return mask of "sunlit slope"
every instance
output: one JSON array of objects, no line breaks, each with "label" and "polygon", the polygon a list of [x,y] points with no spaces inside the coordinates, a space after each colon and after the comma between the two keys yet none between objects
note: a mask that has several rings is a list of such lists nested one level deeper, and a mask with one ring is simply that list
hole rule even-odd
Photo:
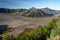
[{"label": "sunlit slope", "polygon": [[34,9],[32,10],[28,10],[28,12],[21,15],[24,15],[22,16],[33,17],[43,17],[52,16],[54,14],[50,14],[46,13],[43,11],[39,9]]}]

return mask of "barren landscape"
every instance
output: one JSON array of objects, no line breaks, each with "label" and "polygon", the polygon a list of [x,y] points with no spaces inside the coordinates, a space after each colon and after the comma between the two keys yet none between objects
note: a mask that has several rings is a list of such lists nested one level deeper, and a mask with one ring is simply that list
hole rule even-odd
[{"label": "barren landscape", "polygon": [[31,18],[33,17],[29,18],[31,17],[25,17],[18,15],[14,15],[10,14],[12,15],[8,14],[10,15],[4,14],[0,14],[0,25],[8,25],[8,28],[12,28],[15,29],[11,32],[7,34],[17,35],[24,31],[25,29],[30,28],[34,28],[34,29],[38,27],[40,25],[47,25],[54,17],[55,19],[55,16],[49,17],[36,18]]},{"label": "barren landscape", "polygon": [[[18,11],[15,12],[14,11],[11,13],[10,11],[9,13],[0,13],[0,39],[1,37],[4,38],[5,35],[12,35],[12,36],[17,37],[19,35],[23,34],[24,37],[24,33],[26,30],[29,33],[29,31],[28,30],[32,31],[31,30],[38,30],[38,31],[41,32],[38,30],[41,25],[44,28],[45,25],[47,27],[48,25],[50,25],[50,27],[52,27],[53,28],[53,25],[55,25],[55,24],[50,24],[50,22],[53,20],[53,23],[54,23],[60,14],[59,13],[60,11],[53,10],[48,8],[43,8],[43,9],[35,9],[35,8],[32,8],[31,10],[30,9],[27,9],[25,10],[24,9],[22,11],[20,11],[21,9],[18,10]],[[8,9],[5,10],[3,10],[6,11],[7,10],[8,11]],[[47,28],[48,30],[51,30]],[[50,33],[47,31],[47,33]],[[17,9],[14,9],[17,10]],[[46,10],[48,10],[46,11]],[[42,29],[41,30],[42,31]],[[43,37],[45,37],[43,36]],[[12,9],[11,10],[12,10]],[[52,25],[52,26],[51,25]],[[31,30],[30,30],[31,29]],[[44,31],[45,31],[45,30]],[[34,32],[34,31],[33,31]]]}]

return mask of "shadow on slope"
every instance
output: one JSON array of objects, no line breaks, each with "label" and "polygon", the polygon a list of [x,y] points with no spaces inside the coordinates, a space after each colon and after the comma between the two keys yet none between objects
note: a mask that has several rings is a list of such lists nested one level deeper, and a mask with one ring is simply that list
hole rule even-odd
[{"label": "shadow on slope", "polygon": [[7,28],[8,30],[8,25],[0,25],[0,34],[2,34]]}]

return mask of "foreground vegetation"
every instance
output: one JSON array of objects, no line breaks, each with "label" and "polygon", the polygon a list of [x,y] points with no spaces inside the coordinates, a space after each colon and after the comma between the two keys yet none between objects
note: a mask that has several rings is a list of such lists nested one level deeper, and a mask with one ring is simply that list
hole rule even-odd
[{"label": "foreground vegetation", "polygon": [[57,25],[59,20],[60,20],[60,19],[53,19],[49,24],[43,26],[39,25],[39,27],[35,29],[27,29],[22,33],[20,34],[16,37],[15,37],[11,35],[4,35],[2,39],[3,40],[56,40],[58,38],[55,38],[55,37],[60,35],[60,29],[58,25]]}]

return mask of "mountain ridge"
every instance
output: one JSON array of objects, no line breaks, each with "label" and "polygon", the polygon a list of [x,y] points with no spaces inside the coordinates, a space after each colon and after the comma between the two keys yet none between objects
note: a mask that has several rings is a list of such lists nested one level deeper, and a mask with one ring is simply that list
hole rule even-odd
[{"label": "mountain ridge", "polygon": [[[8,14],[11,13],[17,13],[17,12],[23,15],[20,16],[32,17],[43,17],[52,16],[58,14],[60,14],[60,10],[54,10],[47,7],[45,8],[38,9],[34,7],[27,9],[12,9],[0,8],[0,14],[5,13],[5,14],[8,13]],[[19,12],[23,12],[23,14],[21,13]]]}]

